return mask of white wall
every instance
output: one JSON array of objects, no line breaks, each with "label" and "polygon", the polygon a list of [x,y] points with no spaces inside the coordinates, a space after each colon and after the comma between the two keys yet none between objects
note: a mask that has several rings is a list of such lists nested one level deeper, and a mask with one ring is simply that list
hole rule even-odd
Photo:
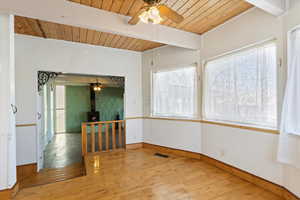
[{"label": "white wall", "polygon": [[[36,71],[41,70],[47,70],[77,73],[126,76],[126,116],[149,116],[151,112],[151,86],[150,71],[182,66],[198,63],[209,58],[259,42],[273,38],[277,38],[278,50],[278,58],[282,58],[284,65],[278,69],[279,79],[278,91],[279,97],[279,109],[281,104],[283,95],[286,71],[286,41],[287,31],[300,23],[299,9],[300,10],[299,0],[291,0],[292,9],[285,16],[275,17],[268,14],[259,9],[253,9],[239,16],[219,27],[203,35],[202,48],[199,52],[170,46],[163,47],[143,53],[142,60],[140,54],[132,52],[52,40],[47,40],[20,36],[16,36],[17,102],[20,112],[17,117],[17,123],[34,123],[36,111]],[[296,194],[300,196],[300,170],[281,165],[276,160],[278,135],[213,125],[190,122],[182,122],[148,119],[143,120],[139,119],[134,121],[128,121],[128,134],[127,143],[133,143],[143,141],[159,145],[202,153],[276,183],[283,185]],[[24,145],[21,139],[18,143],[18,151],[28,151],[29,144]],[[32,137],[36,137],[34,130],[18,131],[18,135],[27,132]],[[24,159],[23,163],[34,158],[33,157]],[[33,143],[30,151],[35,151]]]},{"label": "white wall", "polygon": [[[255,9],[243,15],[208,33],[203,35],[203,44],[202,59],[205,59],[216,56],[241,47],[268,39],[273,37],[277,39],[278,51],[278,57],[283,60],[283,66],[278,69],[279,79],[278,89],[279,101],[279,110],[280,112],[283,97],[285,84],[287,63],[287,37],[288,31],[295,27],[300,25],[300,16],[299,12],[300,8],[300,2],[297,0],[292,0],[290,3],[291,9],[283,17],[274,17],[258,9]],[[257,162],[261,162],[265,168],[263,171],[257,171],[257,175],[277,183],[280,183],[299,196],[300,196],[300,170],[295,168],[281,165],[278,165],[276,161],[277,144],[278,137],[270,136],[268,140],[264,140],[262,135],[258,133],[256,140],[241,140],[243,146],[248,146],[242,142],[246,141],[255,147],[255,150],[259,149],[260,155],[264,156],[264,162],[257,160]],[[210,137],[215,134],[218,135],[218,131],[203,131],[204,135],[206,132]],[[204,148],[203,152],[209,155],[214,155],[213,152],[208,149]],[[225,158],[226,162],[236,163],[237,157],[229,161]],[[276,170],[279,174],[282,170],[282,176],[280,181],[276,173]],[[220,143],[227,144],[230,140],[228,142],[220,141]],[[227,128],[223,128],[225,133]],[[253,157],[257,159],[257,156],[253,155]],[[231,139],[235,139],[235,137],[230,137]],[[254,170],[259,169],[257,166]],[[234,34],[232,34],[232,30],[234,30]],[[247,168],[246,164],[243,168]],[[228,134],[225,135],[228,139]],[[207,141],[204,138],[203,141]]]},{"label": "white wall", "polygon": [[[190,122],[183,122],[162,120],[150,119],[144,119],[144,142],[195,152],[201,153],[229,164],[240,168],[261,177],[276,183],[281,184],[282,166],[276,162],[276,151],[278,136],[274,135],[226,127]],[[210,46],[206,45],[205,49],[199,52],[171,47],[163,47],[153,51],[149,51],[143,54],[143,84],[144,116],[150,116],[151,98],[151,85],[150,78],[151,70],[164,69],[174,66],[183,66],[195,62],[200,62],[200,57],[211,50]],[[150,65],[152,60],[155,65]],[[199,106],[202,100],[199,98]],[[218,39],[217,35],[214,39]],[[160,55],[159,57],[152,55]],[[206,48],[209,51],[205,52]],[[217,49],[217,44],[215,48]]]},{"label": "white wall", "polygon": [[277,146],[278,140],[278,135],[234,128],[214,125],[206,124],[202,124],[202,153],[206,155],[251,173],[275,183],[282,184],[282,165],[276,161]]},{"label": "white wall", "polygon": [[[16,35],[16,96],[18,109],[17,120],[17,124],[27,124],[36,123],[37,103],[37,72],[38,70],[72,73],[98,75],[104,75],[125,76],[125,116],[128,117],[142,116],[142,111],[141,54],[137,52],[101,47],[55,40]],[[35,127],[28,128],[20,127],[17,131],[17,152],[18,158],[17,163],[18,165],[36,162],[36,140],[37,136]],[[142,141],[142,120],[130,120],[127,126],[127,143],[134,143]]]},{"label": "white wall", "polygon": [[190,122],[174,121],[162,120],[144,119],[144,142],[157,145],[170,147],[171,148],[179,149],[188,151],[201,153],[202,137],[201,124],[196,122]]},{"label": "white wall", "polygon": [[[290,4],[291,8],[289,11],[283,18],[284,44],[284,50],[285,48],[284,55],[285,60],[284,58],[285,63],[287,62],[286,57],[287,59],[286,53],[287,55],[287,35],[288,31],[289,31],[297,26],[300,26],[300,12],[299,14],[300,8],[300,1],[298,0],[290,0]],[[292,168],[294,167],[285,166],[284,169],[284,175],[283,180],[284,184],[288,189],[296,194],[300,197],[300,169]]]},{"label": "white wall", "polygon": [[[187,150],[188,148],[192,151],[199,152],[209,156],[244,170],[275,183],[283,185],[296,194],[300,196],[300,170],[284,166],[276,161],[278,139],[278,135],[260,132],[206,124],[202,124],[196,128],[191,126],[190,122],[161,121],[148,119],[144,121],[144,141],[149,143]],[[151,107],[150,88],[151,90],[150,77],[151,67],[150,61],[154,58],[154,67],[159,68],[171,65],[176,62],[188,64],[196,60],[195,55],[201,57],[201,61],[241,48],[270,39],[276,39],[278,48],[278,59],[283,59],[283,66],[278,68],[278,107],[280,112],[283,97],[286,75],[286,41],[287,31],[297,25],[300,25],[300,2],[297,0],[292,0],[292,10],[284,16],[280,17],[275,17],[257,8],[251,10],[235,18],[215,29],[203,35],[202,47],[200,51],[200,55],[195,52],[188,52],[184,49],[180,49],[172,47],[163,47],[159,49],[147,52],[143,54],[143,82],[144,114],[149,117]],[[194,148],[195,141],[202,144]],[[169,53],[160,53],[165,51]],[[155,56],[158,53],[160,57]]]},{"label": "white wall", "polygon": [[[207,155],[237,167],[278,184],[282,184],[282,174],[283,168],[276,160],[276,156],[278,139],[277,135],[268,134],[257,132],[218,126],[214,125],[202,124],[203,138],[203,147],[202,152]],[[246,46],[270,39],[277,39],[278,58],[282,58],[282,43],[283,39],[282,34],[282,18],[277,18],[259,9],[253,9],[247,12],[225,24],[203,35],[203,45],[201,53],[201,57],[203,61]],[[279,105],[281,105],[282,99],[283,82],[285,71],[283,67],[278,69],[279,79]]]},{"label": "white wall", "polygon": [[16,131],[16,136],[17,134],[16,140],[17,148],[16,146],[17,152],[17,165],[21,165],[25,164],[36,163],[37,161],[37,149],[36,151],[37,145],[37,138],[36,140],[37,134],[36,136],[37,131],[35,126],[30,126],[28,127],[18,127]]},{"label": "white wall", "polygon": [[14,15],[0,14],[0,71],[0,89],[1,93],[0,98],[0,120],[1,124],[0,129],[0,190],[12,188],[16,181],[16,137],[15,120],[15,116],[12,109],[12,106],[15,105],[15,67],[14,58],[15,60],[14,51]]},{"label": "white wall", "polygon": [[[197,152],[201,152],[201,127],[200,123],[188,122],[166,121],[147,119],[144,122],[144,141],[149,143],[159,145],[191,151]],[[151,110],[151,72],[158,70],[164,70],[172,68],[188,66],[192,64],[200,64],[200,53],[201,52],[197,51],[170,46],[164,46],[166,47],[161,47],[154,50],[150,50],[144,53],[143,54],[143,67],[142,71],[143,83],[143,110],[144,116],[150,116]]]}]

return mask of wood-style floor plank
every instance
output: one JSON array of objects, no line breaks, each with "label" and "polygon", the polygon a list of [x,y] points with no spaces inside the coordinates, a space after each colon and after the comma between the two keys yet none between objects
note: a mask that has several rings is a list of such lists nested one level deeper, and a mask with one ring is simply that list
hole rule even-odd
[{"label": "wood-style floor plank", "polygon": [[33,200],[37,199],[50,200],[65,200],[69,199],[76,200],[177,200],[282,200],[281,198],[233,175],[200,160],[171,155],[167,158],[155,156],[156,151],[149,149],[140,149],[136,150],[132,150],[102,153],[90,155],[85,158],[87,174],[86,176],[52,184],[29,188],[20,191],[15,200]]},{"label": "wood-style floor plank", "polygon": [[27,188],[53,183],[70,179],[77,177],[83,176],[85,173],[83,163],[76,163],[69,166],[61,168],[53,169],[43,169],[38,173],[32,175],[21,180],[19,180],[21,190],[23,188]]}]

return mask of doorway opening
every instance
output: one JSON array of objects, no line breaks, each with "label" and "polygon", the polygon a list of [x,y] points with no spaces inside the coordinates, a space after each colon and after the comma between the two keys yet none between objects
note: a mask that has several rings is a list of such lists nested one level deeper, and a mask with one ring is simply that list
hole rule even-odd
[{"label": "doorway opening", "polygon": [[68,179],[84,175],[85,171],[83,164],[81,137],[81,124],[87,122],[93,122],[119,120],[124,119],[124,77],[108,76],[101,76],[74,74],[53,73],[55,72],[39,72],[38,78],[44,73],[44,77],[48,75],[49,77],[43,79],[42,84],[39,79],[38,110],[41,116],[37,123],[38,125],[38,164],[39,172],[36,177],[32,177],[28,180],[24,180],[22,187],[29,187]]}]

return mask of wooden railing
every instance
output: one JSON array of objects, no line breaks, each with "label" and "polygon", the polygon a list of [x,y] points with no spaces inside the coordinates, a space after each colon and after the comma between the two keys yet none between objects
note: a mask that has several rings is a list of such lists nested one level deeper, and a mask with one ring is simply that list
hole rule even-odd
[{"label": "wooden railing", "polygon": [[90,153],[115,150],[118,149],[126,149],[126,120],[117,120],[115,121],[110,121],[90,122],[82,123],[82,155],[84,156]]}]

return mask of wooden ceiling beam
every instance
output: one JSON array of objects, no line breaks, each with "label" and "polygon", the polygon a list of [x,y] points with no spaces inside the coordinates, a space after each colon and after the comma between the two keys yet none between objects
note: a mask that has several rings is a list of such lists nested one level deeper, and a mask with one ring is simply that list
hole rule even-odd
[{"label": "wooden ceiling beam", "polygon": [[44,30],[42,26],[41,25],[40,21],[38,20],[36,20],[38,27],[41,33],[43,38],[47,38],[47,35],[46,35]]},{"label": "wooden ceiling beam", "polygon": [[283,15],[285,13],[287,5],[287,1],[289,0],[246,0],[246,1],[255,6],[262,9],[271,14],[277,16]]}]

